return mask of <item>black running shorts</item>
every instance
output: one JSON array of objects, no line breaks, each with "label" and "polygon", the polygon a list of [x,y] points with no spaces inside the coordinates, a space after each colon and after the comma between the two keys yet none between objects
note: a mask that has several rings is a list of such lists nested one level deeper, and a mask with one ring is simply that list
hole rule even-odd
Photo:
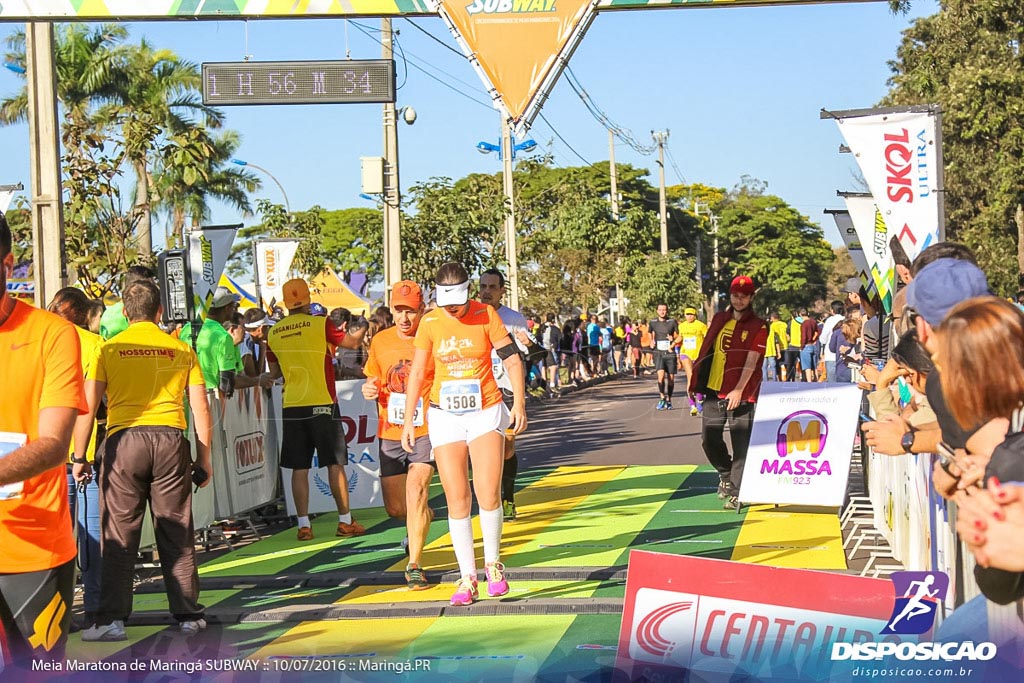
[{"label": "black running shorts", "polygon": [[380,477],[386,477],[407,474],[411,463],[422,463],[436,468],[433,458],[432,448],[429,436],[425,435],[417,438],[414,443],[414,452],[410,454],[404,450],[400,441],[385,439],[380,439]]},{"label": "black running shorts", "polygon": [[283,408],[283,434],[280,466],[291,469],[306,470],[312,467],[314,451],[316,451],[319,467],[348,464],[348,448],[337,404],[322,406],[308,406]]},{"label": "black running shorts", "polygon": [[55,568],[30,572],[0,575],[0,655],[14,659],[6,662],[7,673],[15,675],[14,667],[22,668],[26,672],[36,670],[30,666],[36,661],[54,661],[63,663],[72,607],[75,576],[75,560],[73,559]]},{"label": "black running shorts", "polygon": [[654,351],[655,356],[654,361],[654,370],[663,370],[672,376],[677,373],[677,359],[676,355],[672,350],[666,351]]}]

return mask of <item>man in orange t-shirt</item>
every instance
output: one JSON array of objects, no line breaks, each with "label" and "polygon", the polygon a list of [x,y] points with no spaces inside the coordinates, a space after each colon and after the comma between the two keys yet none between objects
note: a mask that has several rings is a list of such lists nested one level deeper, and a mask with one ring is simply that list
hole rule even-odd
[{"label": "man in orange t-shirt", "polygon": [[[378,401],[381,480],[385,509],[391,517],[407,519],[409,563],[404,574],[410,590],[421,590],[430,586],[420,564],[422,552],[433,515],[428,505],[429,488],[435,466],[426,420],[434,369],[429,367],[419,396],[410,398],[405,391],[415,352],[414,340],[424,309],[422,291],[414,281],[400,281],[393,286],[390,306],[396,325],[374,334],[364,370],[367,380],[362,389],[364,398]],[[415,441],[412,453],[404,451],[401,441],[404,418],[406,410],[414,410]]]},{"label": "man in orange t-shirt", "polygon": [[5,389],[0,394],[0,672],[15,665],[28,671],[32,661],[63,661],[73,597],[75,548],[67,499],[66,462],[76,417],[87,411],[83,385],[79,342],[73,325],[57,316],[14,300],[7,295],[6,284],[14,265],[11,231],[0,213],[0,375]]}]

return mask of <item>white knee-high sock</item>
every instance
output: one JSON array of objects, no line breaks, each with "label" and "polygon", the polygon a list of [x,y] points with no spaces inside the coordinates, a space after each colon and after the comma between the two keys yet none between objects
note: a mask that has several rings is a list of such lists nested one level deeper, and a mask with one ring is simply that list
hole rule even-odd
[{"label": "white knee-high sock", "polygon": [[448,521],[453,547],[460,570],[460,575],[476,577],[477,570],[475,562],[475,557],[473,533],[471,521],[471,517],[460,519],[449,517]]},{"label": "white knee-high sock", "polygon": [[481,509],[479,514],[483,538],[484,552],[485,563],[491,563],[499,560],[503,520],[503,511],[500,506],[497,509],[489,511]]}]

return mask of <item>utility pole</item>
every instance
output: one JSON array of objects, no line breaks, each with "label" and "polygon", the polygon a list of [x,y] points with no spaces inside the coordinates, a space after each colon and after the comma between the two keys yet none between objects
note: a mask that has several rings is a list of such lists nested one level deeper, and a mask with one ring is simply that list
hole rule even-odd
[{"label": "utility pole", "polygon": [[[385,305],[390,303],[392,286],[402,279],[401,267],[402,261],[400,235],[400,223],[401,219],[400,200],[399,167],[396,110],[394,103],[384,103],[383,109],[384,159],[383,226],[383,259],[385,287]],[[390,18],[382,18],[382,59],[393,60],[393,44],[392,23]]]},{"label": "utility pole", "polygon": [[501,152],[503,164],[503,184],[505,196],[508,202],[508,209],[505,219],[505,229],[506,257],[508,265],[507,282],[507,291],[509,295],[509,307],[515,310],[519,310],[518,264],[517,257],[514,190],[513,177],[513,157],[514,153],[511,128],[504,112],[502,112],[502,123]]},{"label": "utility pole", "polygon": [[[611,212],[613,220],[617,223],[619,219],[619,211],[617,185],[617,169],[615,160],[614,141],[614,132],[610,129],[608,130],[609,146],[610,186],[610,192]],[[625,308],[621,286],[621,283],[617,281],[615,285],[616,293],[616,300],[617,304],[616,309],[617,318],[621,318],[625,313]]]},{"label": "utility pole", "polygon": [[665,179],[664,146],[669,136],[669,130],[663,131],[652,131],[652,135],[658,146],[659,184],[660,236],[660,246],[661,254],[667,255],[668,251],[667,214]]},{"label": "utility pole", "polygon": [[57,118],[56,80],[53,59],[53,24],[48,22],[30,22],[26,24],[25,51],[27,62],[27,118],[29,123],[32,208],[31,220],[35,263],[35,303],[42,309],[60,288],[67,284],[64,256],[65,233],[62,206],[62,191]]}]

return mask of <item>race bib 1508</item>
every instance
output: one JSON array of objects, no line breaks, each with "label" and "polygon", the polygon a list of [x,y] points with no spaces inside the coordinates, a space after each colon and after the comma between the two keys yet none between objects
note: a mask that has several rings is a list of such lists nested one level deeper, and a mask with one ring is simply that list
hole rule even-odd
[{"label": "race bib 1508", "polygon": [[439,398],[439,406],[441,410],[455,414],[460,414],[478,411],[482,409],[482,394],[480,381],[476,378],[466,380],[451,380],[441,383]]}]

